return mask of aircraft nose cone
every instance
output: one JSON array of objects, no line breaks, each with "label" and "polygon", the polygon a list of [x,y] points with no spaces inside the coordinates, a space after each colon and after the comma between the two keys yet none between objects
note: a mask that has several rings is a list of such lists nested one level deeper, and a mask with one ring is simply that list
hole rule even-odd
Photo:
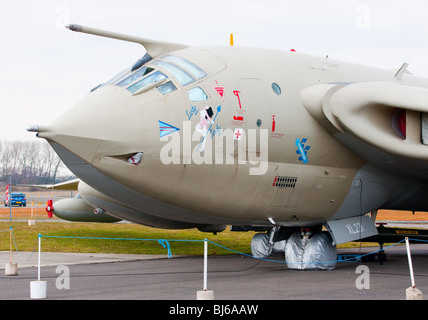
[{"label": "aircraft nose cone", "polygon": [[30,125],[25,129],[29,132],[34,132],[38,133],[39,129],[39,126],[37,125]]},{"label": "aircraft nose cone", "polygon": [[36,133],[36,136],[39,137],[39,134],[42,133],[53,132],[55,131],[54,127],[50,126],[42,125],[30,125],[25,129],[29,132],[33,132]]},{"label": "aircraft nose cone", "polygon": [[86,98],[63,114],[50,125],[46,126],[31,125],[26,129],[31,132],[37,132],[37,136],[45,139],[55,148],[54,144],[58,144],[65,148],[89,163],[93,163],[98,161],[105,155],[125,154],[133,152],[136,148],[129,148],[135,142],[133,134],[126,134],[130,128],[139,126],[138,122],[140,117],[136,112],[141,109],[136,108],[133,104],[132,97],[127,90],[114,86],[104,88],[91,93]]}]

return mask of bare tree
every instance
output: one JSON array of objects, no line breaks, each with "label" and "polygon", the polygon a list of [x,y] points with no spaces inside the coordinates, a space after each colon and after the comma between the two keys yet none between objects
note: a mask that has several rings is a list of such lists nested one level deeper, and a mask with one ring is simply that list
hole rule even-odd
[{"label": "bare tree", "polygon": [[51,147],[46,143],[44,149],[43,147],[43,152],[41,152],[41,156],[46,166],[45,169],[45,174],[48,180],[50,180],[55,181],[58,171],[59,168],[64,166],[61,160]]},{"label": "bare tree", "polygon": [[2,141],[1,146],[2,147],[0,151],[1,152],[0,159],[1,170],[3,179],[4,180],[9,177],[12,177],[13,173],[12,169],[13,167],[13,158],[12,160],[13,153],[11,145],[11,143],[7,141]]},{"label": "bare tree", "polygon": [[66,179],[70,178],[72,175],[65,166],[59,157],[45,140],[38,141],[0,141],[0,166],[1,180],[8,182],[11,178],[13,183],[38,184],[49,183],[54,183],[60,181],[62,177]]}]

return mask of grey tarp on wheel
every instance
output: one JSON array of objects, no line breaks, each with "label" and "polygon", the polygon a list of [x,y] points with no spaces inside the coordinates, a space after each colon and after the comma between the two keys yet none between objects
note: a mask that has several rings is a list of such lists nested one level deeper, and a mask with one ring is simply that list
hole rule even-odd
[{"label": "grey tarp on wheel", "polygon": [[269,244],[269,238],[267,234],[265,233],[259,233],[254,235],[251,242],[251,248],[252,256],[253,256],[257,258],[264,258],[269,256],[272,254],[274,249],[273,246]]},{"label": "grey tarp on wheel", "polygon": [[293,234],[288,240],[285,247],[285,258],[289,269],[306,270],[332,270],[335,268],[337,257],[337,249],[335,245],[334,246],[331,239],[326,233],[315,233],[311,238],[302,238],[299,233]]}]

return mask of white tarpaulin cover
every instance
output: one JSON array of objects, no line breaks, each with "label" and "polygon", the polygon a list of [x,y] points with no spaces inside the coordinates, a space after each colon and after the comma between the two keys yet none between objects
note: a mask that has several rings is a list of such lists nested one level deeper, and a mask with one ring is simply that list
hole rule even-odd
[{"label": "white tarpaulin cover", "polygon": [[256,257],[257,258],[265,258],[273,254],[273,252],[280,252],[284,253],[285,249],[286,240],[285,240],[274,242],[273,246],[269,244],[269,235],[266,233],[257,233],[253,238],[251,244],[252,256]]},{"label": "white tarpaulin cover", "polygon": [[269,238],[267,234],[263,233],[257,233],[259,234],[255,234],[252,240],[251,244],[251,248],[252,256],[253,256],[257,258],[265,258],[269,256],[273,253],[274,248],[269,243]]},{"label": "white tarpaulin cover", "polygon": [[337,257],[337,249],[335,245],[334,246],[331,239],[326,233],[316,233],[309,239],[300,237],[300,233],[294,233],[288,240],[285,247],[285,258],[289,269],[308,270],[332,270],[335,268]]}]

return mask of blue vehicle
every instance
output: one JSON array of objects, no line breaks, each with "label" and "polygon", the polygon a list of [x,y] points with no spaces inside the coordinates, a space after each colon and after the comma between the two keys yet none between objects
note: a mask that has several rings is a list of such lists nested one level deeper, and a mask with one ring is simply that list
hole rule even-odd
[{"label": "blue vehicle", "polygon": [[[26,206],[26,198],[25,194],[21,193],[12,192],[11,194],[11,198],[10,202],[12,206],[14,205],[27,207]],[[6,203],[6,198],[4,201],[4,205],[7,206],[8,206]]]}]

